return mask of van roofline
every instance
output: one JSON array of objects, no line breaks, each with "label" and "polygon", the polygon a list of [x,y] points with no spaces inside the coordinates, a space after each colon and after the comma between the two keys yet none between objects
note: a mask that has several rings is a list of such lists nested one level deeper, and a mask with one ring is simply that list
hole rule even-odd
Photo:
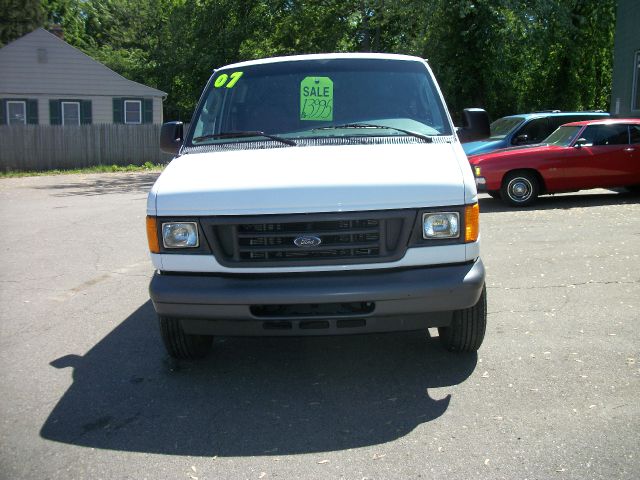
[{"label": "van roofline", "polygon": [[366,53],[328,53],[323,54],[311,54],[301,55],[281,56],[240,62],[227,65],[218,68],[215,70],[242,68],[256,65],[296,61],[321,60],[344,59],[371,59],[405,61],[417,61],[423,63],[427,63],[425,59],[415,56],[396,54]]}]

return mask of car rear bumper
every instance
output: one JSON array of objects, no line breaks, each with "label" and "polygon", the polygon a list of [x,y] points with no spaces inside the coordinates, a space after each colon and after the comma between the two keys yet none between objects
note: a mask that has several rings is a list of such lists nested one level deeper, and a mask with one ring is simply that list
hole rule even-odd
[{"label": "car rear bumper", "polygon": [[278,275],[206,275],[155,273],[150,285],[150,294],[155,310],[159,315],[180,318],[185,332],[195,334],[230,335],[321,335],[410,330],[450,325],[453,310],[471,307],[478,301],[484,284],[485,272],[481,259],[470,263],[409,269]]}]

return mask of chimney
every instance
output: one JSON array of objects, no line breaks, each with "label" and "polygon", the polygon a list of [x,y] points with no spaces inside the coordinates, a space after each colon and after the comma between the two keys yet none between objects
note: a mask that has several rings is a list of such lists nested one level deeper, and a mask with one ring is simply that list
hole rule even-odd
[{"label": "chimney", "polygon": [[64,40],[64,35],[62,26],[59,24],[51,24],[48,30],[48,31],[62,40]]}]

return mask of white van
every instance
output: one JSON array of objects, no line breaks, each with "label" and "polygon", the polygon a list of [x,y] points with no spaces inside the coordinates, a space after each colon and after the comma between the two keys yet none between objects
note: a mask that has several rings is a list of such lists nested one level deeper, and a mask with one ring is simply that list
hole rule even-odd
[{"label": "white van", "polygon": [[[452,351],[476,351],[483,341],[486,323],[485,271],[479,256],[479,212],[475,180],[429,65],[421,58],[384,54],[329,54],[272,58],[233,64],[216,70],[206,86],[186,136],[179,121],[162,125],[161,148],[176,154],[150,191],[147,207],[147,233],[155,273],[150,285],[150,295],[159,318],[162,337],[169,354],[177,359],[205,356],[214,335],[325,335],[414,330],[436,327],[445,346]],[[487,117],[465,131],[488,130]]]}]

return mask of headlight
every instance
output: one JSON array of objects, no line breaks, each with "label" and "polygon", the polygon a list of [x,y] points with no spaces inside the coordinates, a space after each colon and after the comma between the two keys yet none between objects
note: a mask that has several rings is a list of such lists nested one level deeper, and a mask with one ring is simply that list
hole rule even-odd
[{"label": "headlight", "polygon": [[458,238],[460,233],[459,228],[459,214],[456,212],[444,212],[440,213],[427,213],[423,214],[423,239],[446,238]]},{"label": "headlight", "polygon": [[196,222],[181,222],[179,223],[162,223],[162,230],[163,244],[165,248],[184,248],[199,247],[198,230]]}]

